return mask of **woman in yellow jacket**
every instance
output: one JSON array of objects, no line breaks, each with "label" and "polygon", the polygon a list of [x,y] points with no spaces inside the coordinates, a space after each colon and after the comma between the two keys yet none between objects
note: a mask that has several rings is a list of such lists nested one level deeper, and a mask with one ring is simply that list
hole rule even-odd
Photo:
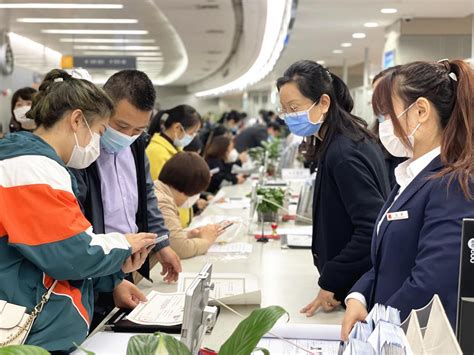
[{"label": "woman in yellow jacket", "polygon": [[[192,141],[198,132],[202,125],[202,120],[200,114],[192,107],[188,105],[179,105],[171,109],[160,111],[156,114],[149,128],[149,132],[151,139],[146,151],[148,157],[150,162],[150,170],[153,181],[157,180],[160,173],[165,163]],[[183,227],[189,226],[192,216],[192,208],[184,209],[180,208],[180,218]]]}]

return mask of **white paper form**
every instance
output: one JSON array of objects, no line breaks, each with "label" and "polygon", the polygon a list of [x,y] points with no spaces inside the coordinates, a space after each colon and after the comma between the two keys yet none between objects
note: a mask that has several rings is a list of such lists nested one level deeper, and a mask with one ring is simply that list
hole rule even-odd
[{"label": "white paper form", "polygon": [[[261,292],[258,287],[258,281],[256,276],[250,274],[228,273],[214,273],[211,280],[214,284],[214,290],[210,290],[210,298],[217,299],[222,302],[229,305],[257,305],[261,303]],[[178,282],[178,292],[184,292],[189,287],[195,278],[197,274],[189,273],[181,273]],[[210,303],[215,304],[211,299]]]},{"label": "white paper form", "polygon": [[[306,349],[313,351],[314,354],[322,354],[337,355],[339,350],[341,326],[337,325],[309,324],[285,323],[278,323],[271,330],[272,333],[291,341]],[[308,353],[284,341],[267,334],[257,345],[269,350],[271,354],[294,355],[292,354],[303,355],[307,355]]]},{"label": "white paper form", "polygon": [[214,244],[208,249],[208,253],[246,253],[250,254],[252,252],[253,248],[252,244],[248,243],[240,242],[242,243],[234,243],[218,244]]},{"label": "white paper form", "polygon": [[185,299],[184,293],[160,293],[153,290],[147,296],[148,301],[145,303],[140,303],[127,317],[127,319],[137,324],[150,325],[172,326],[182,324],[184,311]]},{"label": "white paper form", "polygon": [[283,234],[290,235],[310,235],[311,237],[313,230],[312,231],[313,227],[312,225],[307,225],[309,226],[293,226],[278,228],[277,230],[278,234],[283,235]]},{"label": "white paper form", "polygon": [[219,202],[214,204],[215,207],[219,207],[219,208],[227,210],[238,209],[246,209],[250,207],[250,198],[238,198],[232,199],[234,198],[230,198],[225,200],[227,201],[225,202],[219,203]]}]

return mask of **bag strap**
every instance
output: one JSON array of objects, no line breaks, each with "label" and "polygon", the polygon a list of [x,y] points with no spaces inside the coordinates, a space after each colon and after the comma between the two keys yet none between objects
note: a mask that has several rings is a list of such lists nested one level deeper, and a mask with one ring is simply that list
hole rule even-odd
[{"label": "bag strap", "polygon": [[31,314],[31,316],[36,317],[40,314],[43,309],[44,305],[48,302],[53,291],[59,280],[55,280],[49,289],[42,295],[41,300],[34,308]]},{"label": "bag strap", "polygon": [[20,328],[16,333],[12,334],[4,341],[0,341],[0,347],[6,346],[10,344],[19,337],[26,331],[27,331],[31,328],[36,317],[40,314],[43,309],[44,305],[48,302],[53,291],[58,282],[56,279],[51,286],[42,296],[40,301],[34,308],[24,325],[19,327]]}]

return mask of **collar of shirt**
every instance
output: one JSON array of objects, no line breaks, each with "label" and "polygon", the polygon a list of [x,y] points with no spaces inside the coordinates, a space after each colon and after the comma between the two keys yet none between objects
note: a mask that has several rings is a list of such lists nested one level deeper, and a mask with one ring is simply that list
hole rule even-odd
[{"label": "collar of shirt", "polygon": [[427,153],[415,160],[410,159],[400,164],[396,167],[394,172],[397,183],[400,187],[400,190],[404,190],[422,170],[426,168],[433,159],[440,154],[440,147],[438,147]]}]

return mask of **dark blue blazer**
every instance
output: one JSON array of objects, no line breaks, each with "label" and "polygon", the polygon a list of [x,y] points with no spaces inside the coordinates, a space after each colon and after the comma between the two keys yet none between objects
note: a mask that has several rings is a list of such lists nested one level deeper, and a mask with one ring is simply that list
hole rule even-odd
[{"label": "dark blue blazer", "polygon": [[[441,170],[443,166],[438,156],[411,182],[394,203],[388,212],[407,211],[409,219],[387,221],[385,216],[378,234],[375,227],[371,254],[373,267],[359,279],[350,292],[360,292],[365,296],[369,309],[376,303],[389,305],[400,310],[403,321],[412,310],[425,306],[435,294],[439,295],[452,326],[455,327],[462,223],[462,218],[474,217],[474,202],[466,199],[456,179],[449,184],[449,176],[434,179],[429,177]],[[393,202],[399,188],[398,184],[382,209],[377,220],[377,225],[387,209]]]}]

